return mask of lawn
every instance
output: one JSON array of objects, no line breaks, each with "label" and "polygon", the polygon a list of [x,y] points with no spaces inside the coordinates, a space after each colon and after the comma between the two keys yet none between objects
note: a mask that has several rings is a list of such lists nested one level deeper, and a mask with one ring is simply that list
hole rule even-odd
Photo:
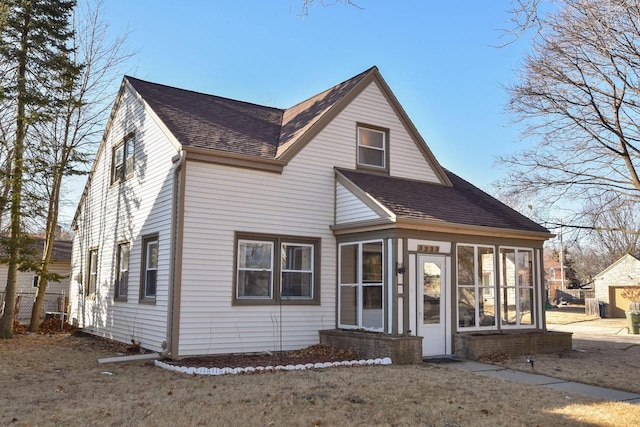
[{"label": "lawn", "polygon": [[582,321],[598,319],[598,316],[587,316],[585,313],[584,306],[575,306],[559,306],[546,310],[545,315],[547,324],[568,324]]},{"label": "lawn", "polygon": [[92,339],[67,335],[17,335],[12,340],[0,340],[0,425],[143,425],[147,426],[228,425],[342,425],[420,425],[441,426],[552,425],[640,425],[640,406],[600,401],[578,395],[571,395],[539,386],[517,384],[460,371],[445,364],[425,364],[414,366],[381,366],[214,377],[189,376],[160,369],[147,362],[132,362],[100,365],[97,358],[112,356],[113,350]]}]

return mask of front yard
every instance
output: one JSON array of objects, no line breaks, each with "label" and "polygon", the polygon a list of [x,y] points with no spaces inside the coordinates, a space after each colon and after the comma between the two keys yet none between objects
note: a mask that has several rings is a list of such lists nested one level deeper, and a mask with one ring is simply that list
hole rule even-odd
[{"label": "front yard", "polygon": [[[0,425],[275,425],[421,425],[444,426],[549,425],[640,425],[640,407],[622,403],[610,403],[555,391],[539,386],[516,384],[463,372],[443,364],[424,364],[416,366],[382,366],[210,377],[189,376],[159,369],[149,362],[133,362],[99,365],[96,359],[114,355],[113,350],[92,339],[67,335],[18,335],[13,339],[0,341]],[[586,359],[579,362],[593,369],[597,364]]]}]

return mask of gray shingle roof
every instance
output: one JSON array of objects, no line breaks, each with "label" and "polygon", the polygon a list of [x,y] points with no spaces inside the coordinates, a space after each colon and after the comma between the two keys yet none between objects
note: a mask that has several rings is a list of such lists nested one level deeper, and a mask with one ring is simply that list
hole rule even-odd
[{"label": "gray shingle roof", "polygon": [[289,148],[332,107],[350,92],[353,87],[375,68],[374,67],[352,78],[314,96],[286,110],[254,104],[153,83],[131,77],[125,77],[184,147],[193,147],[263,158],[277,158]]},{"label": "gray shingle roof", "polygon": [[386,176],[378,174],[342,169],[336,169],[345,177],[385,206],[397,216],[403,218],[473,226],[492,227],[526,231],[548,233],[548,230],[509,207],[453,173],[444,170],[453,185],[449,186],[433,183]]},{"label": "gray shingle roof", "polygon": [[183,146],[216,150],[231,153],[270,158],[275,156],[279,139],[283,110],[258,105],[148,82],[130,77],[125,77],[148,104]]}]

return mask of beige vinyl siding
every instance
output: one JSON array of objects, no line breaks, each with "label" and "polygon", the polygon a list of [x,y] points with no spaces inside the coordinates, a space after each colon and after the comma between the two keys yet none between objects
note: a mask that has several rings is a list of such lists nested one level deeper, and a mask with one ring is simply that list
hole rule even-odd
[{"label": "beige vinyl siding", "polygon": [[[333,220],[333,171],[331,167],[294,171],[294,167],[287,167],[283,175],[188,161],[186,179],[179,352],[180,356],[207,353],[250,352],[279,349],[281,324],[283,349],[300,348],[318,342],[317,330],[335,327],[335,241],[329,228]],[[279,305],[259,306],[232,306],[234,271],[234,231],[240,232],[320,238],[321,274],[321,305],[283,305],[281,314]],[[316,180],[313,191],[307,190]]]},{"label": "beige vinyl siding", "polygon": [[336,224],[344,224],[362,221],[380,219],[380,216],[358,198],[341,184],[336,182]]},{"label": "beige vinyl siding", "polygon": [[[56,294],[60,295],[63,290],[66,296],[69,296],[70,274],[70,262],[56,262],[58,261],[50,263],[49,272],[59,274],[64,278],[59,282],[49,282],[46,289],[47,294]],[[20,293],[32,294],[37,292],[37,288],[33,288],[33,276],[36,274],[30,270],[25,272],[19,272],[18,275],[17,292]],[[4,264],[0,266],[0,277],[6,277],[7,273],[7,266]]]},{"label": "beige vinyl siding", "polygon": [[[139,341],[144,348],[159,351],[166,338],[168,297],[173,179],[174,166],[171,160],[176,151],[156,124],[144,111],[143,106],[132,91],[126,89],[104,145],[99,153],[86,198],[77,222],[78,228],[74,243],[72,267],[72,312],[71,317],[90,332],[124,342]],[[156,304],[139,303],[142,237],[151,234],[159,234],[159,262]],[[131,130],[136,132],[133,176],[122,183],[110,185],[112,145],[119,143]],[[117,245],[121,241],[129,241],[131,245],[128,287],[128,297],[126,302],[113,300]],[[95,298],[85,298],[81,290],[86,283],[87,267],[87,257],[89,249],[98,249],[98,284]]]},{"label": "beige vinyl siding", "polygon": [[[340,119],[347,122],[352,121],[390,129],[389,141],[390,157],[390,175],[398,177],[434,182],[440,181],[425,159],[416,144],[406,130],[399,118],[395,113],[376,84],[372,82],[342,113]],[[355,138],[355,129],[343,135],[351,141]]]},{"label": "beige vinyl siding", "polygon": [[[318,330],[336,327],[336,241],[329,227],[334,224],[336,192],[334,167],[352,169],[356,168],[356,123],[365,123],[390,129],[391,173],[399,176],[436,182],[437,178],[376,85],[372,83],[290,161],[281,175],[246,169],[187,161],[186,169],[184,212],[183,258],[181,290],[179,355],[184,356],[208,353],[253,352],[279,349],[281,325],[283,349],[300,348],[318,342]],[[321,305],[284,305],[281,312],[279,306],[232,306],[234,275],[234,231],[321,238]],[[348,215],[366,212],[360,207]]]}]

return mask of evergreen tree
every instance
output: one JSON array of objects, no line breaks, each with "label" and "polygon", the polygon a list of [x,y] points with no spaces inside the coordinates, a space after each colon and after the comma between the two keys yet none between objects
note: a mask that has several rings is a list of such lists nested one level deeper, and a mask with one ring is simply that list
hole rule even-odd
[{"label": "evergreen tree", "polygon": [[4,110],[13,113],[14,121],[4,133],[8,140],[4,142],[10,149],[10,176],[8,177],[9,231],[6,245],[8,270],[4,309],[0,322],[0,339],[13,337],[18,270],[24,266],[23,254],[25,245],[23,221],[36,213],[30,209],[29,199],[26,195],[25,177],[30,176],[26,161],[32,145],[29,136],[32,128],[51,119],[50,113],[65,102],[64,94],[81,69],[70,60],[73,48],[70,42],[73,35],[70,24],[71,14],[75,6],[75,0],[4,0],[0,33],[0,85],[0,105]]}]

